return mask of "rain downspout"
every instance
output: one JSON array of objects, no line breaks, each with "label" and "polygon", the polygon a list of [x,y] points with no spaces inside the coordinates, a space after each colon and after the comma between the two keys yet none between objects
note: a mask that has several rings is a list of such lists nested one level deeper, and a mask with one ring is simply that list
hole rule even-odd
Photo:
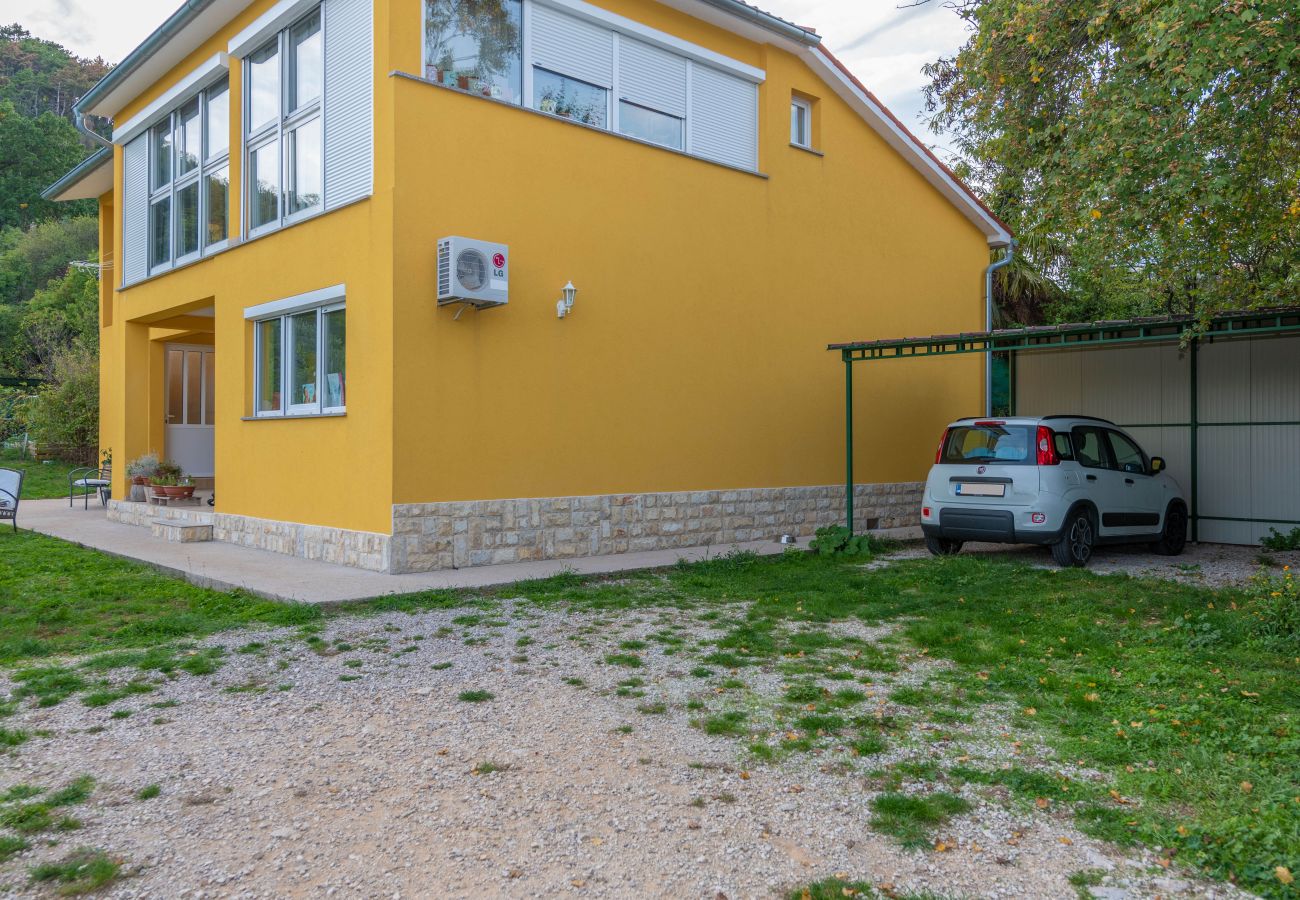
[{"label": "rain downspout", "polygon": [[[1013,237],[1007,247],[1007,251],[1004,257],[988,266],[985,275],[985,332],[992,332],[994,321],[993,273],[1012,262],[1017,241]],[[993,403],[993,360],[991,351],[984,354],[985,368],[985,415],[990,417],[994,414]]]},{"label": "rain downspout", "polygon": [[82,113],[74,108],[74,120],[77,130],[101,147],[108,148],[113,148],[112,142],[106,139],[91,128],[86,120],[89,118],[89,114]]}]

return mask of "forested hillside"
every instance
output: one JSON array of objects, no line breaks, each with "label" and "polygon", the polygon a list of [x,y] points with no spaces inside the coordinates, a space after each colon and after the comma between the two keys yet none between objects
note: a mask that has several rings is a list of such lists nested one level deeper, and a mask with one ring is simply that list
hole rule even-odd
[{"label": "forested hillside", "polygon": [[18,24],[0,26],[0,376],[51,376],[58,354],[74,351],[92,355],[97,341],[97,231],[94,200],[60,204],[42,199],[40,193],[95,149],[73,126],[73,104],[110,68],[103,60],[79,58],[58,44],[35,37]]}]

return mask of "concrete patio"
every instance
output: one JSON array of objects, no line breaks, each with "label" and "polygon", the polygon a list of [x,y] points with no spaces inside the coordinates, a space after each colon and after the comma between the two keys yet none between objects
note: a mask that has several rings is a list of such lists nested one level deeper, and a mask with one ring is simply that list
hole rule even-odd
[{"label": "concrete patio", "polygon": [[[712,546],[446,570],[428,573],[392,575],[253,549],[216,541],[176,542],[155,537],[150,529],[109,521],[103,508],[95,504],[85,511],[80,501],[71,510],[66,499],[23,501],[18,526],[116,556],[137,561],[203,586],[224,590],[240,589],[271,599],[319,604],[333,604],[382,596],[452,588],[481,588],[552,576],[566,571],[594,574],[671,566],[681,559],[695,561],[739,549],[766,555],[782,552],[786,547],[771,540],[724,546]],[[807,547],[806,539],[794,546]]]}]

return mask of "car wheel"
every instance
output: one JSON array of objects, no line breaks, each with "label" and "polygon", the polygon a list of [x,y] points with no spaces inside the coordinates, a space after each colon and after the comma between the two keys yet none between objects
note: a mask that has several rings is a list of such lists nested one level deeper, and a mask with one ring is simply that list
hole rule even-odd
[{"label": "car wheel", "polygon": [[1164,527],[1159,540],[1154,543],[1153,550],[1160,555],[1173,556],[1181,555],[1186,545],[1187,537],[1187,515],[1181,506],[1173,505],[1167,510]]},{"label": "car wheel", "polygon": [[936,556],[950,556],[958,554],[963,546],[963,542],[959,541],[940,538],[926,537],[925,542],[930,553]]},{"label": "car wheel", "polygon": [[1077,510],[1068,517],[1062,533],[1062,540],[1050,546],[1055,563],[1062,567],[1085,567],[1092,556],[1096,536],[1092,518],[1085,510]]}]

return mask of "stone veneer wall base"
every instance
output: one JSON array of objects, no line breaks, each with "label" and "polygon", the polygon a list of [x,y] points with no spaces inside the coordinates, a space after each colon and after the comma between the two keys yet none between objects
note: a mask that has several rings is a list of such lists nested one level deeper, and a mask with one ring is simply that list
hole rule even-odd
[{"label": "stone veneer wall base", "polygon": [[[548,559],[558,559],[714,545],[724,546],[756,540],[775,539],[784,532],[808,538],[820,527],[844,521],[844,485],[813,486],[407,504],[394,505],[390,568],[394,574]],[[858,530],[899,529],[918,525],[923,482],[857,484],[855,491],[855,523]]]},{"label": "stone veneer wall base", "polygon": [[[212,525],[212,540],[308,559],[397,574],[548,559],[558,559],[772,540],[785,533],[809,538],[819,527],[843,522],[843,485],[813,486],[407,504],[393,506],[393,535],[264,519],[185,507],[158,507],[136,502],[109,500],[108,519],[148,527],[159,518],[178,525]],[[918,526],[923,482],[857,484],[855,491],[855,524],[858,531],[893,530]]]}]

